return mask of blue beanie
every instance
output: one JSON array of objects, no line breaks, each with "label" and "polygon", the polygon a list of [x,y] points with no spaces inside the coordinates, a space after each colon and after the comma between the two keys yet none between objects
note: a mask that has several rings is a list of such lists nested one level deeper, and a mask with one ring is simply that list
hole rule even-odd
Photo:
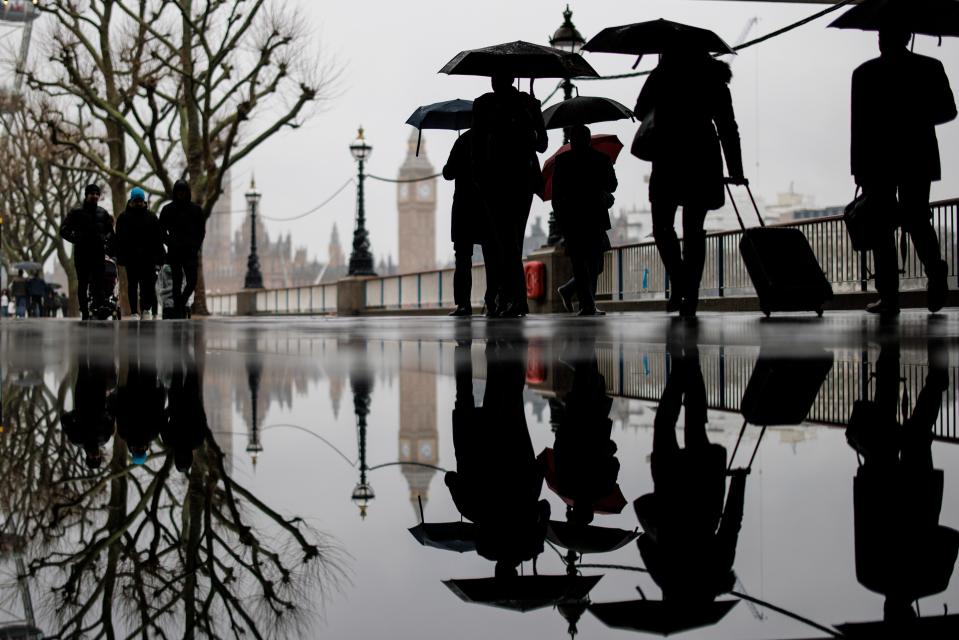
[{"label": "blue beanie", "polygon": [[130,201],[141,200],[146,201],[146,195],[142,188],[135,187],[131,190],[130,197]]},{"label": "blue beanie", "polygon": [[144,452],[136,452],[132,454],[132,460],[133,464],[138,465],[142,465],[146,462],[147,458],[147,454]]}]

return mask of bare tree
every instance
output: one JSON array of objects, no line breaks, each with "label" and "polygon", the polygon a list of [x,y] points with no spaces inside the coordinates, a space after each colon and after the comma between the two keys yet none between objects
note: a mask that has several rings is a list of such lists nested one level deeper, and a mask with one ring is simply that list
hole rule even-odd
[{"label": "bare tree", "polygon": [[68,315],[78,315],[76,274],[70,249],[59,235],[59,227],[66,214],[79,200],[84,185],[96,171],[95,164],[88,158],[102,154],[102,148],[86,142],[86,154],[78,153],[72,145],[59,145],[52,142],[50,132],[56,129],[62,139],[70,141],[83,140],[85,136],[83,122],[70,121],[51,100],[32,96],[23,99],[18,109],[0,121],[0,189],[4,196],[0,201],[0,213],[6,222],[3,244],[4,256],[9,260],[28,260],[43,263],[54,253],[67,275],[70,304]]},{"label": "bare tree", "polygon": [[[336,72],[320,66],[318,54],[311,53],[305,22],[295,11],[261,0],[203,0],[60,0],[42,6],[58,20],[50,38],[50,60],[54,62],[52,74],[28,71],[28,85],[54,95],[68,95],[82,104],[101,125],[99,134],[110,152],[99,167],[110,183],[115,215],[124,208],[126,187],[133,183],[162,198],[181,176],[189,181],[196,200],[208,217],[221,194],[225,172],[283,129],[299,127],[328,88]],[[201,260],[201,275],[195,300],[195,313],[207,313]],[[87,153],[85,144],[76,142],[76,151]]]}]

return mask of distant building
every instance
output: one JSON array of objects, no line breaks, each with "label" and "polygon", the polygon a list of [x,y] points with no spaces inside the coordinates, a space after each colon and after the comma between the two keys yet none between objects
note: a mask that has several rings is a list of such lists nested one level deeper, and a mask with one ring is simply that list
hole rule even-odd
[{"label": "distant building", "polygon": [[[232,202],[229,176],[224,179],[224,192],[216,204],[207,223],[207,234],[204,243],[203,257],[206,288],[208,292],[230,292],[242,289],[249,253],[251,229],[251,216],[248,210],[240,228],[231,237]],[[257,215],[257,249],[265,288],[279,288],[309,285],[318,282],[324,266],[316,260],[309,258],[305,247],[293,247],[291,234],[281,235],[277,240],[271,239],[263,218]]]},{"label": "distant building", "polygon": [[[544,230],[541,217],[537,216],[534,220],[533,225],[524,239],[523,256],[525,257],[534,251],[539,249],[547,243],[548,237],[546,231]],[[474,249],[474,254],[473,258],[474,262],[479,262],[483,260],[481,250],[478,245]]]},{"label": "distant building", "polygon": [[342,248],[336,223],[334,223],[332,227],[328,249],[328,260],[318,280],[323,283],[331,283],[343,278],[348,274],[348,267],[346,258]]},{"label": "distant building", "polygon": [[610,215],[611,229],[609,233],[611,245],[615,247],[624,245],[640,243],[651,239],[652,229],[651,212],[647,209],[642,209],[635,206],[628,209],[621,207],[618,212]]},{"label": "distant building", "polygon": [[406,273],[430,270],[436,267],[435,247],[436,243],[436,211],[437,207],[436,178],[425,179],[435,174],[435,169],[428,159],[425,138],[417,154],[418,135],[414,130],[409,137],[407,155],[399,170],[398,179],[402,181],[414,180],[416,182],[400,182],[397,186],[397,196],[399,253],[398,268],[400,273]]}]

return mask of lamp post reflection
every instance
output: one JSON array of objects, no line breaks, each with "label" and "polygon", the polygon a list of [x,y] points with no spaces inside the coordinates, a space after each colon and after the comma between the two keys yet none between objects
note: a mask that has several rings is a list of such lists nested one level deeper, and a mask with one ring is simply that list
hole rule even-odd
[{"label": "lamp post reflection", "polygon": [[365,366],[361,365],[355,368],[350,375],[350,382],[354,400],[354,412],[356,417],[357,429],[358,462],[360,474],[358,483],[353,490],[351,498],[359,509],[361,518],[366,519],[368,506],[375,497],[375,493],[367,478],[369,468],[366,457],[366,442],[367,418],[370,412],[371,396],[373,381],[371,374]]}]

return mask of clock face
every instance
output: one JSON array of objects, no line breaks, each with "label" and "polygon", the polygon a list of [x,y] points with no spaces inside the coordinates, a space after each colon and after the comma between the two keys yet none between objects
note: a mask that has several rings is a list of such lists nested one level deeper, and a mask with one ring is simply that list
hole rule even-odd
[{"label": "clock face", "polygon": [[404,200],[408,199],[409,195],[409,184],[401,184],[399,187],[399,197]]},{"label": "clock face", "polygon": [[430,198],[432,194],[432,184],[424,182],[419,184],[417,190],[417,195],[420,200],[426,200]]},{"label": "clock face", "polygon": [[433,453],[433,448],[432,443],[428,442],[421,442],[420,445],[419,455],[421,460],[428,460],[432,459]]}]

